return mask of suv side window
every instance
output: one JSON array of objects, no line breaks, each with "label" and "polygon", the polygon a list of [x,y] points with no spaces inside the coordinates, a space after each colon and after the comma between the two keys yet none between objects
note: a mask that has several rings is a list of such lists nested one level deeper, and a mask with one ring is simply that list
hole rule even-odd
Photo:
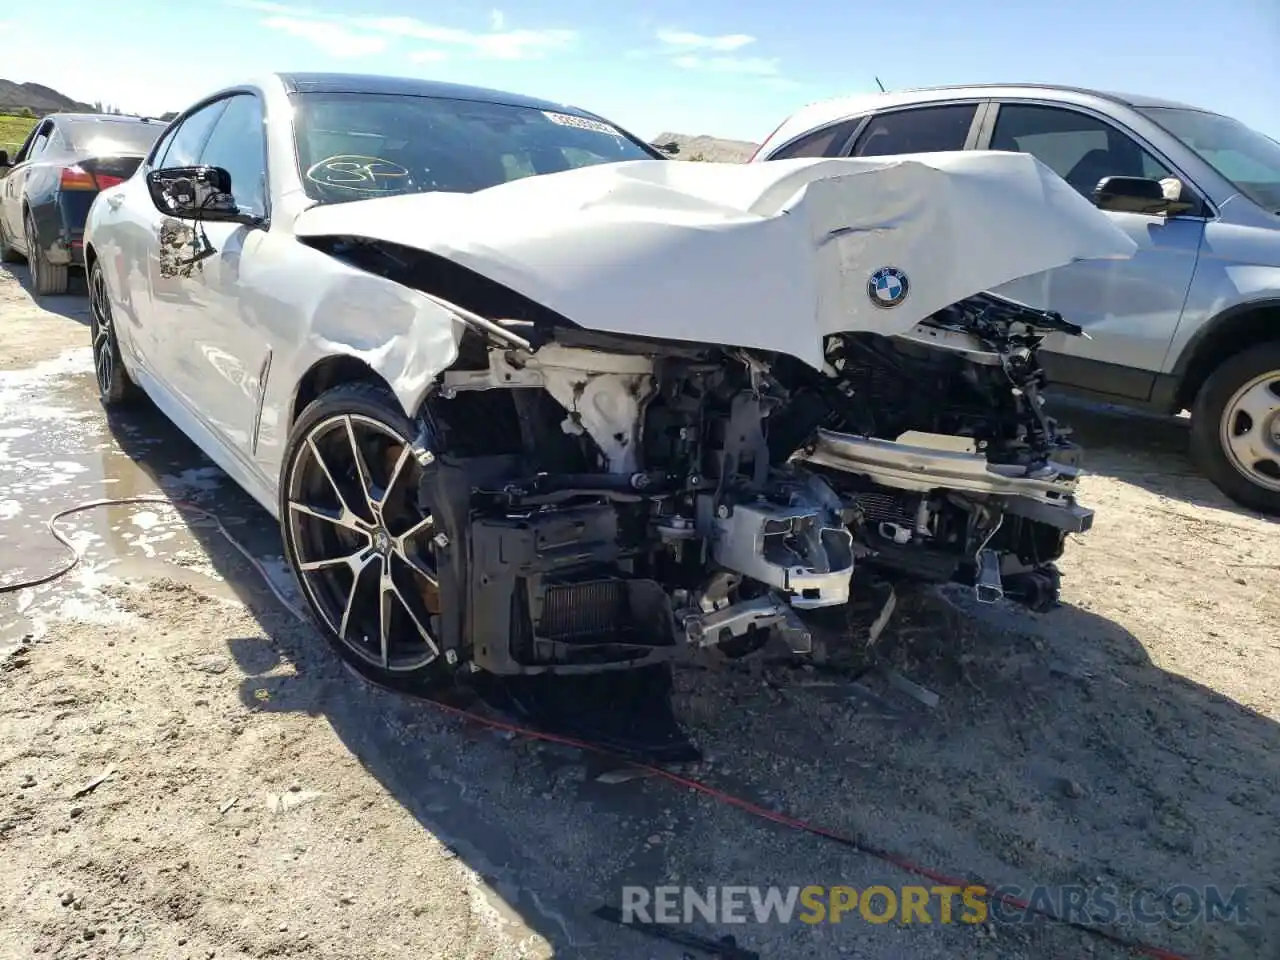
[{"label": "suv side window", "polygon": [[227,98],[203,107],[183,120],[177,128],[166,135],[168,142],[157,150],[155,168],[168,168],[194,166],[213,126],[227,107]]},{"label": "suv side window", "polygon": [[230,173],[232,194],[240,211],[259,216],[266,216],[266,166],[264,114],[259,98],[250,94],[239,94],[228,98],[226,109],[218,119],[199,157],[200,165],[221,167]]},{"label": "suv side window", "polygon": [[1001,104],[990,145],[991,150],[1031,153],[1083,195],[1089,198],[1100,180],[1109,176],[1143,177],[1158,180],[1173,176],[1168,170],[1129,136],[1110,124],[1084,113],[1056,107],[1020,104]]},{"label": "suv side window", "polygon": [[873,157],[912,153],[921,153],[963,150],[977,109],[977,103],[920,107],[874,116],[858,137],[851,155],[855,157]]},{"label": "suv side window", "polygon": [[791,142],[771,155],[768,160],[776,160],[804,157],[837,157],[851,134],[859,123],[861,118],[835,123],[809,133]]}]

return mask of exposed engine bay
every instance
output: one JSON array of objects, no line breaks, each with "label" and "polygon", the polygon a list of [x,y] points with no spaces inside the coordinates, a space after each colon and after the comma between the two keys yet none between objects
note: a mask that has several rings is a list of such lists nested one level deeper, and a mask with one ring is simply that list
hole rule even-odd
[{"label": "exposed engine bay", "polygon": [[780,639],[797,655],[812,648],[804,612],[847,604],[855,568],[866,564],[889,575],[970,585],[982,603],[1006,597],[1040,610],[1058,599],[1058,560],[1068,533],[1088,530],[1093,513],[1074,501],[1080,451],[1045,411],[1037,347],[1046,332],[1080,333],[1058,316],[980,293],[932,315],[903,336],[859,332],[827,336],[821,371],[782,353],[629,337],[525,321],[472,327],[422,412],[420,501],[436,520],[435,548],[441,600],[436,633],[448,659],[498,674],[584,673],[654,664],[691,647]]},{"label": "exposed engine bay", "polygon": [[773,638],[801,656],[813,648],[810,612],[846,605],[866,573],[969,585],[982,603],[1008,598],[1038,609],[1056,602],[1065,536],[1088,529],[1093,513],[1074,502],[1081,454],[1044,409],[1038,351],[1045,337],[1083,334],[1060,316],[981,292],[1079,260],[1132,257],[1134,242],[1048,168],[1026,154],[962,152],[905,157],[714,165],[640,161],[523,179],[465,196],[424,195],[320,206],[304,211],[293,225],[300,238],[341,266],[328,274],[329,302],[367,296],[369,274],[389,283],[384,309],[420,323],[424,363],[385,370],[387,383],[420,378],[425,392],[401,395],[404,410],[423,424],[414,449],[423,472],[417,507],[435,526],[433,564],[440,594],[431,629],[449,663],[497,674],[592,673],[654,664],[699,646],[744,653]]}]

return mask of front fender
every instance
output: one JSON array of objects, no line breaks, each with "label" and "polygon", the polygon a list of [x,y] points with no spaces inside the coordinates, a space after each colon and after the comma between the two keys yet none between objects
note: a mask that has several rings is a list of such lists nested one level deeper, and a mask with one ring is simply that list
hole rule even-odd
[{"label": "front fender", "polygon": [[1219,340],[1239,336],[1239,327],[1250,312],[1280,303],[1280,231],[1273,224],[1261,225],[1218,221],[1207,224],[1180,320],[1170,343],[1161,372],[1181,380],[1189,374]]},{"label": "front fender", "polygon": [[414,416],[432,382],[456,360],[464,327],[453,315],[416,291],[389,280],[340,265],[342,274],[329,276],[324,293],[317,298],[310,315],[304,351],[317,361],[334,356],[349,356],[364,362],[388,383],[407,416]]},{"label": "front fender", "polygon": [[1229,265],[1210,263],[1200,276],[1203,262],[1198,267],[1182,318],[1165,362],[1165,373],[1158,380],[1156,402],[1163,409],[1178,410],[1190,407],[1199,389],[1217,366],[1227,358],[1258,343],[1280,339],[1280,268],[1254,264]]},{"label": "front fender", "polygon": [[255,259],[255,270],[241,273],[240,302],[252,337],[262,343],[267,353],[245,358],[247,364],[264,370],[257,454],[259,468],[268,477],[277,477],[293,419],[300,411],[300,390],[308,374],[319,364],[348,357],[371,370],[389,386],[407,417],[414,417],[436,377],[456,361],[464,327],[452,314],[415,290],[353,266],[286,236],[268,238],[267,247]]}]

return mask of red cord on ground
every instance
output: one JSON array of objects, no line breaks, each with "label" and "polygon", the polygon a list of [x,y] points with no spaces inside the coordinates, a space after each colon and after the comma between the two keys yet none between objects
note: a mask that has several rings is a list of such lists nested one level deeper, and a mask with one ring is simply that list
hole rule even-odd
[{"label": "red cord on ground", "polygon": [[[1183,955],[1121,936],[1101,928],[1060,916],[1048,910],[1036,907],[1024,900],[998,891],[988,883],[977,884],[917,864],[902,856],[862,844],[854,839],[800,819],[762,807],[749,801],[655,765],[632,760],[585,741],[535,730],[477,714],[428,697],[419,697],[444,712],[488,728],[590,752],[629,764],[677,785],[691,789],[759,818],[833,841],[943,886],[968,887],[981,886],[987,891],[986,898],[1073,928],[1158,960],[1190,960]],[[364,678],[374,686],[381,685]]]},{"label": "red cord on ground", "polygon": [[[917,864],[902,856],[863,844],[854,839],[800,819],[771,810],[656,765],[635,761],[588,742],[535,730],[481,715],[426,696],[414,697],[446,713],[488,728],[586,751],[643,769],[669,782],[691,789],[759,818],[830,840],[892,865],[906,872],[946,886],[967,887],[981,886],[987,891],[986,898],[1073,928],[1158,960],[1189,960],[1182,955],[1118,935],[1104,929],[1063,917],[1013,896],[1001,893],[989,884],[975,884]],[[164,505],[202,515],[213,522],[222,536],[250,563],[279,602],[298,619],[309,623],[309,618],[282,593],[258,559],[227,531],[215,513],[198,505],[157,495],[104,499],[79,504],[54,514],[48,522],[49,531],[72,553],[71,561],[51,574],[0,586],[1,594],[48,583],[68,573],[77,566],[81,558],[78,550],[55,526],[60,518],[92,508],[116,504],[145,503]],[[403,691],[384,686],[358,673],[369,684],[397,695],[405,695]]]}]

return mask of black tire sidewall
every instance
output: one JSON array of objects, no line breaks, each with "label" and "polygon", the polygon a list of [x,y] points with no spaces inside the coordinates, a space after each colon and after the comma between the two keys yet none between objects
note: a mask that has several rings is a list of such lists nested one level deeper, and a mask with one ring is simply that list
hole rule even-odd
[{"label": "black tire sidewall", "polygon": [[44,254],[39,240],[38,229],[32,214],[29,210],[26,215],[25,228],[27,235],[28,255],[27,259],[36,296],[55,296],[65,294],[69,288],[69,268],[65,265],[56,265],[51,263]]},{"label": "black tire sidewall", "polygon": [[1193,406],[1191,424],[1191,452],[1196,463],[1215,485],[1234,501],[1252,510],[1280,516],[1280,492],[1268,490],[1257,485],[1235,468],[1220,441],[1220,423],[1227,403],[1239,388],[1253,378],[1271,371],[1280,371],[1280,341],[1255,345],[1227,359],[1211,374],[1199,391]]},{"label": "black tire sidewall", "polygon": [[[111,354],[112,366],[112,378],[110,391],[104,392],[99,383],[99,397],[104,406],[118,406],[125,405],[135,397],[137,390],[124,365],[115,330],[114,311],[108,337],[108,348]],[[102,272],[101,263],[95,262],[90,270],[88,280],[89,291],[91,297],[95,275]],[[99,321],[91,313],[91,337],[95,339]],[[106,291],[104,276],[104,292]]]},{"label": "black tire sidewall", "polygon": [[393,393],[385,386],[368,382],[353,382],[327,389],[301,412],[290,431],[283,458],[278,484],[278,504],[281,540],[285,558],[298,584],[312,622],[343,660],[360,673],[380,683],[397,687],[419,687],[425,683],[435,683],[444,679],[449,671],[442,656],[413,671],[385,671],[358,656],[328,626],[314,607],[299,570],[297,553],[289,531],[289,481],[298,453],[311,429],[321,421],[339,414],[354,414],[378,420],[404,437],[412,439],[418,431],[401,409]]},{"label": "black tire sidewall", "polygon": [[11,244],[8,238],[8,234],[3,225],[3,221],[0,219],[0,263],[11,264],[21,263],[24,259]]},{"label": "black tire sidewall", "polygon": [[41,258],[39,241],[34,222],[28,212],[24,221],[25,238],[28,252],[27,260],[33,289],[38,295],[40,286],[40,275],[44,265],[40,263]]}]

